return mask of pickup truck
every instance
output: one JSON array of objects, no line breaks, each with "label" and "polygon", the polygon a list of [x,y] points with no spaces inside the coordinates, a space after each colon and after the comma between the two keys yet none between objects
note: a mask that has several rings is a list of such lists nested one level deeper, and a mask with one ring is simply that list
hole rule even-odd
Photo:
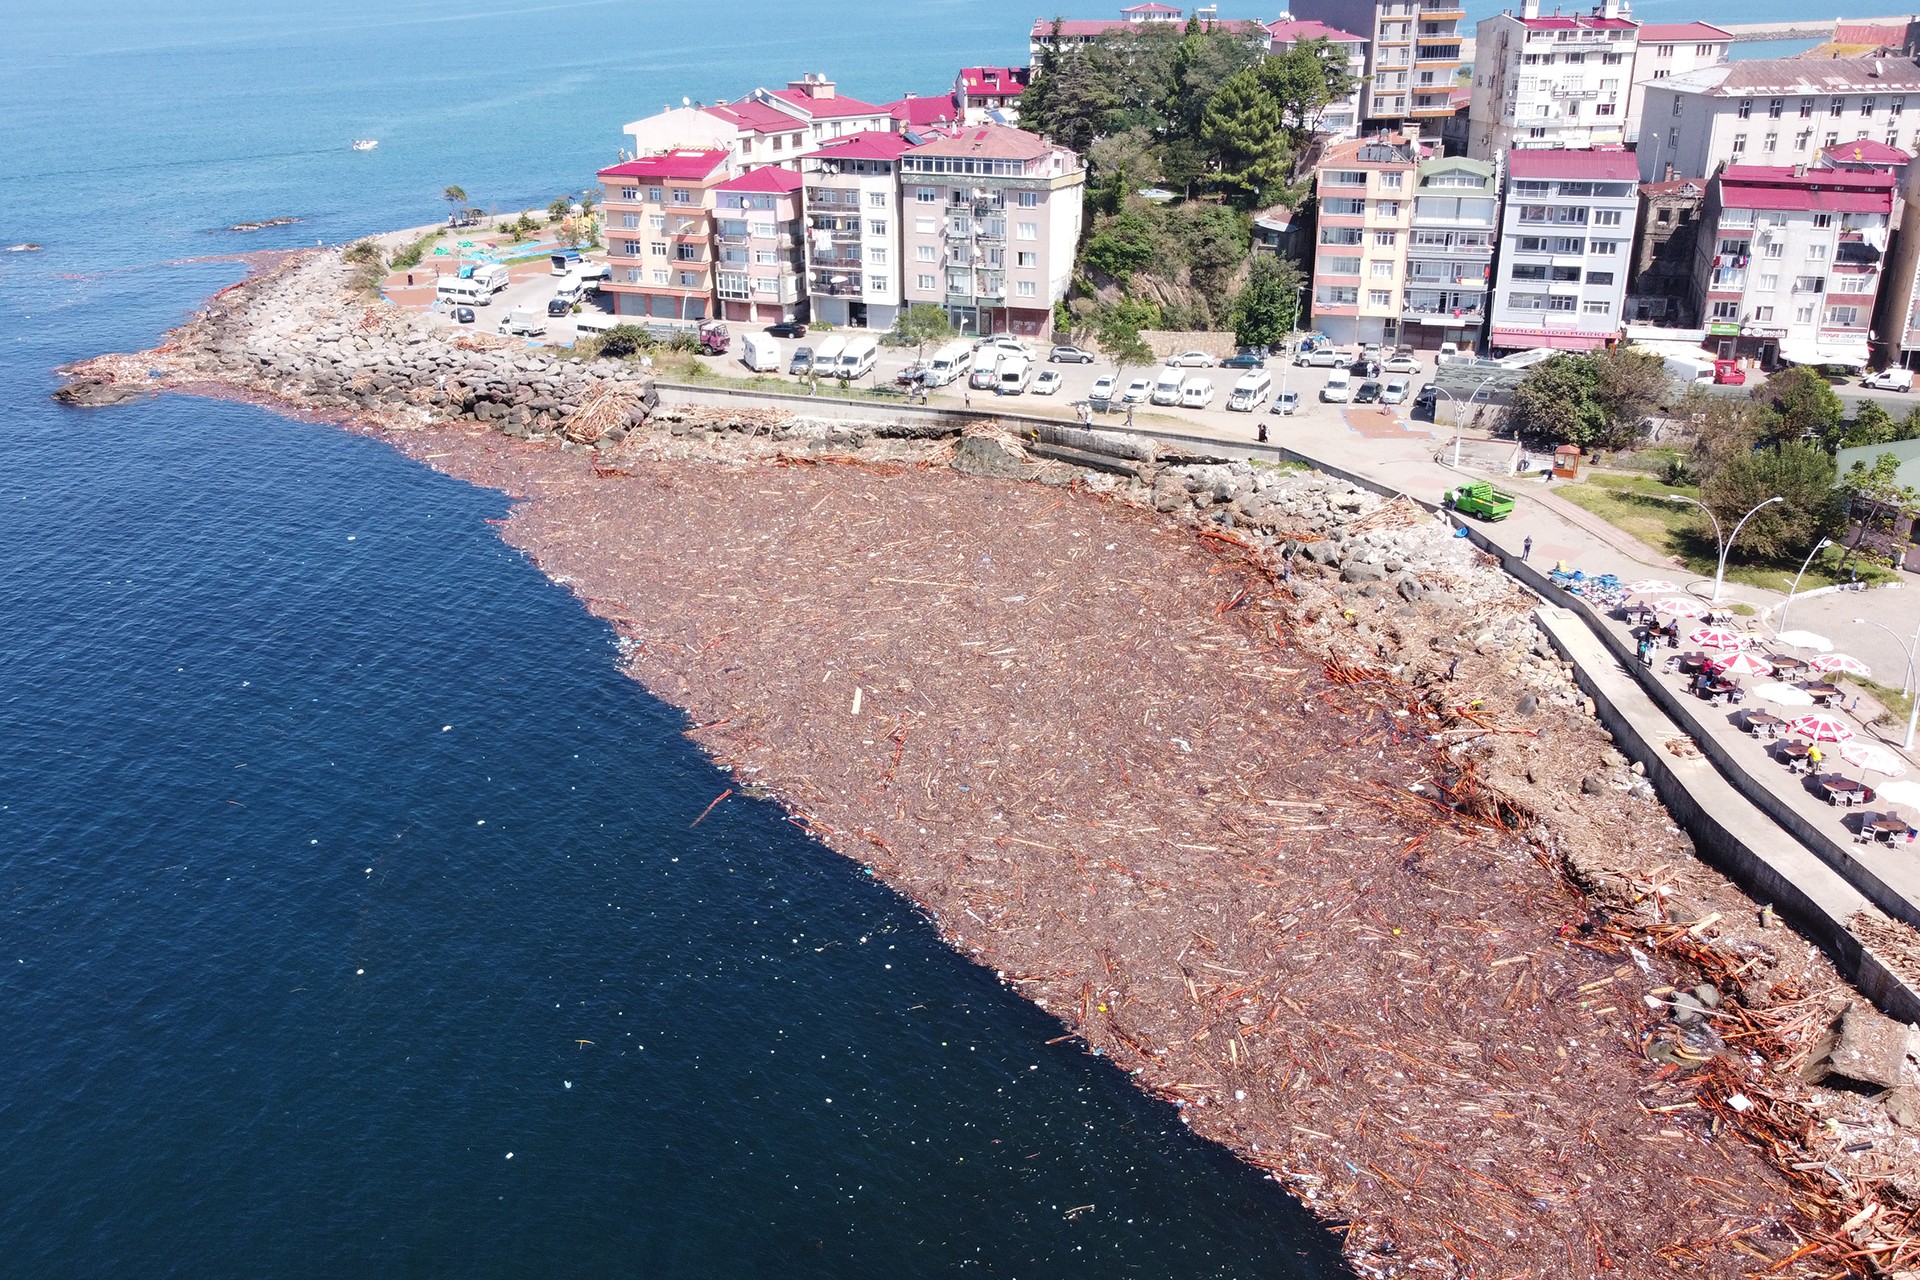
[{"label": "pickup truck", "polygon": [[1478,516],[1489,521],[1502,519],[1511,514],[1516,503],[1513,497],[1486,482],[1472,482],[1448,491],[1443,497],[1444,503],[1465,514]]}]

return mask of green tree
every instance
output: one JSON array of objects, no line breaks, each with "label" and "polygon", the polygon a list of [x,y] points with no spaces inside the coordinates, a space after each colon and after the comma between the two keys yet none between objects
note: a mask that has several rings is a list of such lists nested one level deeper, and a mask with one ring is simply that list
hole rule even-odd
[{"label": "green tree", "polygon": [[444,189],[442,198],[449,204],[456,213],[469,201],[468,195],[463,188],[457,185],[449,185]]},{"label": "green tree", "polygon": [[1598,402],[1599,371],[1591,359],[1571,354],[1559,354],[1531,367],[1513,393],[1507,412],[1507,424],[1517,434],[1585,446],[1600,437],[1607,423]]},{"label": "green tree", "polygon": [[1899,525],[1920,516],[1920,494],[1899,480],[1900,459],[1892,453],[1878,454],[1872,466],[1856,461],[1841,480],[1841,490],[1846,506],[1848,529],[1844,552],[1837,567],[1843,570],[1857,554],[1895,565],[1905,549],[1898,534]]},{"label": "green tree", "polygon": [[1217,30],[1183,37],[1173,49],[1167,67],[1168,88],[1163,109],[1169,131],[1175,135],[1193,138],[1200,136],[1214,100],[1229,84],[1257,68],[1264,55],[1263,46],[1235,33]]},{"label": "green tree", "polygon": [[914,345],[917,359],[924,357],[924,349],[928,344],[945,342],[953,338],[956,332],[945,309],[935,304],[919,303],[897,313],[892,333],[895,339],[902,345]]},{"label": "green tree", "polygon": [[1745,559],[1765,561],[1791,559],[1837,528],[1843,506],[1835,486],[1835,466],[1832,457],[1816,445],[1794,439],[1734,456],[1701,486],[1701,501],[1711,509],[1728,532],[1747,512],[1775,495],[1784,501],[1761,508],[1746,522],[1735,550]]},{"label": "green tree", "polygon": [[1802,366],[1794,366],[1776,372],[1754,390],[1753,396],[1771,408],[1777,416],[1776,433],[1781,439],[1802,439],[1825,440],[1836,431],[1844,413],[1844,404],[1825,379],[1815,370]]},{"label": "green tree", "polygon": [[573,203],[569,196],[560,196],[551,201],[547,209],[550,219],[556,223],[569,217]]},{"label": "green tree", "polygon": [[1209,202],[1187,202],[1167,210],[1162,216],[1156,274],[1175,274],[1183,270],[1188,281],[1214,309],[1224,312],[1229,285],[1246,262],[1251,240],[1251,218],[1247,213]]},{"label": "green tree", "polygon": [[1297,324],[1296,311],[1301,274],[1295,263],[1263,252],[1254,258],[1246,281],[1234,299],[1231,309],[1231,318],[1237,344],[1249,347],[1270,347],[1282,342]]},{"label": "green tree", "polygon": [[1116,382],[1124,383],[1126,371],[1131,368],[1148,366],[1155,362],[1155,354],[1141,335],[1141,330],[1155,327],[1159,320],[1158,310],[1152,303],[1137,299],[1123,298],[1117,302],[1097,307],[1091,318],[1090,327],[1095,345],[1114,363]]},{"label": "green tree", "polygon": [[1248,205],[1258,204],[1268,190],[1286,185],[1290,157],[1278,103],[1261,83],[1258,73],[1250,68],[1229,79],[1207,104],[1200,135],[1216,167],[1218,184],[1231,198]]},{"label": "green tree", "polygon": [[1158,185],[1164,178],[1160,143],[1147,128],[1134,128],[1101,138],[1094,142],[1087,154],[1088,167],[1099,180],[1088,188],[1088,197],[1102,213],[1114,213],[1125,207],[1129,199],[1144,188]]},{"label": "green tree", "polygon": [[1348,67],[1348,56],[1343,48],[1323,39],[1299,42],[1280,54],[1269,57],[1258,66],[1261,82],[1280,108],[1284,125],[1297,144],[1313,134],[1325,107],[1350,95],[1358,82]]},{"label": "green tree", "polygon": [[1154,260],[1157,250],[1154,228],[1139,210],[1124,209],[1100,223],[1082,251],[1081,261],[1086,267],[1117,280],[1125,281],[1133,272],[1143,269]]},{"label": "green tree", "polygon": [[1884,444],[1899,439],[1902,428],[1883,407],[1871,400],[1861,404],[1853,419],[1845,425],[1836,442],[1837,446],[1846,448]]},{"label": "green tree", "polygon": [[1611,349],[1591,354],[1598,376],[1595,395],[1603,418],[1601,433],[1592,443],[1608,448],[1625,448],[1638,440],[1643,433],[1647,417],[1668,404],[1672,391],[1660,356],[1625,345]]}]

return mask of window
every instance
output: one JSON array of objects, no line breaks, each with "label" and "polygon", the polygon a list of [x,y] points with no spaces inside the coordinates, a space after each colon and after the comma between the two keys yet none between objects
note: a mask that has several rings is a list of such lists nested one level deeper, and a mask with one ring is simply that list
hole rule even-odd
[{"label": "window", "polygon": [[876,246],[867,250],[866,259],[874,265],[887,265],[888,251],[886,247]]},{"label": "window", "polygon": [[1813,217],[1813,227],[1821,229],[1831,228],[1832,223],[1832,214],[1825,212],[1816,212]]},{"label": "window", "polygon": [[1039,192],[1027,191],[1017,192],[1017,203],[1020,208],[1037,208],[1040,202]]},{"label": "window", "polygon": [[1737,133],[1732,136],[1730,151],[1733,155],[1743,154],[1746,148],[1747,135],[1743,133]]},{"label": "window", "polygon": [[924,204],[936,203],[938,199],[938,192],[932,187],[919,187],[915,189],[915,202]]},{"label": "window", "polygon": [[922,262],[933,262],[937,260],[937,251],[935,246],[930,244],[921,244],[916,246],[916,260]]},{"label": "window", "polygon": [[1366,181],[1366,175],[1364,171],[1345,170],[1329,170],[1326,175],[1326,184],[1333,186],[1364,186]]},{"label": "window", "polygon": [[924,234],[933,234],[936,229],[936,220],[929,217],[916,218],[915,228],[917,233]]},{"label": "window", "polygon": [[1386,308],[1392,306],[1392,294],[1390,290],[1375,289],[1369,290],[1368,299],[1369,306],[1376,308]]},{"label": "window", "polygon": [[868,207],[884,209],[888,206],[888,195],[883,192],[868,192]]},{"label": "window", "polygon": [[1871,116],[1875,108],[1875,98],[1868,96],[1863,96],[1860,103],[1860,107],[1859,111],[1862,116]]},{"label": "window", "polygon": [[1358,305],[1358,290],[1351,286],[1321,286],[1315,290],[1315,305]]},{"label": "window", "polygon": [[1592,223],[1596,226],[1621,226],[1622,213],[1618,210],[1593,210]]},{"label": "window", "polygon": [[1794,278],[1793,291],[1805,293],[1810,292],[1816,293],[1824,291],[1824,277],[1814,276],[1802,276]]},{"label": "window", "polygon": [[639,242],[630,240],[628,241],[623,241],[623,251],[626,256],[640,256],[641,252],[641,246]]},{"label": "window", "polygon": [[1774,318],[1774,308],[1770,306],[1757,306],[1753,314],[1754,321],[1762,323],[1771,323]]},{"label": "window", "polygon": [[1798,113],[1800,118],[1805,119],[1812,117],[1814,108],[1814,100],[1811,98],[1804,98],[1800,100]]},{"label": "window", "polygon": [[693,192],[689,189],[675,187],[672,191],[672,202],[676,204],[693,204]]},{"label": "window", "polygon": [[1752,99],[1741,99],[1738,104],[1737,113],[1737,117],[1744,120],[1750,118],[1752,107]]},{"label": "window", "polygon": [[1784,257],[1784,245],[1782,241],[1777,239],[1766,242],[1763,246],[1763,257],[1769,259],[1780,259]]},{"label": "window", "polygon": [[1738,302],[1730,300],[1713,301],[1710,310],[1712,318],[1718,320],[1733,320],[1738,318]]},{"label": "window", "polygon": [[1590,245],[1590,253],[1600,256],[1611,256],[1616,254],[1620,242],[1607,240],[1593,240]]},{"label": "window", "polygon": [[639,215],[631,213],[623,214],[622,221],[623,229],[635,230],[639,229],[640,223]]},{"label": "window", "polygon": [[1843,114],[1845,101],[1844,96],[1835,96],[1831,99],[1829,113],[1831,117],[1839,117]]},{"label": "window", "polygon": [[1656,80],[1670,77],[1671,71],[1667,69],[1657,69],[1652,74],[1652,79]]},{"label": "window", "polygon": [[1024,268],[1037,268],[1037,252],[1031,251],[1017,251],[1017,266]]},{"label": "window", "polygon": [[669,285],[671,278],[671,273],[665,270],[660,269],[656,269],[651,272],[652,283],[659,285]]},{"label": "window", "polygon": [[1546,279],[1548,268],[1543,264],[1515,264],[1511,271],[1511,278],[1515,280],[1542,281]]},{"label": "window", "polygon": [[1815,308],[1813,304],[1804,304],[1796,307],[1794,323],[1799,324],[1809,324],[1813,322]]},{"label": "window", "polygon": [[1678,148],[1679,142],[1680,132],[1678,128],[1671,128],[1668,133],[1668,146],[1671,148]]},{"label": "window", "polygon": [[1889,107],[1889,111],[1891,115],[1898,116],[1903,113],[1904,105],[1904,98],[1897,96],[1890,100]]},{"label": "window", "polygon": [[656,257],[667,257],[667,245],[662,242],[652,242],[650,245],[650,255]]},{"label": "window", "polygon": [[656,186],[652,186],[648,188],[648,200],[653,203],[660,203],[663,199],[663,188]]},{"label": "window", "polygon": [[1723,237],[1717,242],[1716,253],[1721,256],[1739,256],[1749,254],[1751,241],[1745,238]]},{"label": "window", "polygon": [[1380,279],[1391,279],[1394,274],[1395,263],[1390,260],[1375,260],[1370,265],[1370,273],[1373,278]]},{"label": "window", "polygon": [[921,274],[916,277],[916,287],[923,292],[929,292],[935,290],[937,286],[937,279],[935,275],[929,274]]},{"label": "window", "polygon": [[1677,94],[1672,103],[1671,115],[1674,117],[1680,117],[1683,113],[1683,101]]},{"label": "window", "polygon": [[1780,277],[1777,272],[1762,273],[1758,278],[1757,287],[1761,292],[1778,292]]},{"label": "window", "polygon": [[1807,246],[1806,257],[1810,263],[1816,262],[1823,263],[1827,260],[1828,246],[1823,243],[1815,243]]},{"label": "window", "polygon": [[1394,247],[1397,243],[1397,231],[1391,230],[1376,230],[1373,234],[1373,243],[1379,247]]},{"label": "window", "polygon": [[778,264],[778,256],[774,251],[762,249],[754,251],[754,264],[766,266]]},{"label": "window", "polygon": [[1795,152],[1804,151],[1809,147],[1812,136],[1812,130],[1802,130],[1795,135],[1794,148]]},{"label": "window", "polygon": [[1854,306],[1837,306],[1828,308],[1826,316],[1826,323],[1830,325],[1852,327],[1858,325],[1858,308]]},{"label": "window", "polygon": [[679,285],[687,288],[697,287],[699,280],[697,273],[682,270],[679,274]]},{"label": "window", "polygon": [[1763,136],[1762,149],[1766,154],[1776,152],[1779,136],[1777,132],[1768,132]]},{"label": "window", "polygon": [[1671,44],[1662,44],[1655,47],[1656,56],[1664,58],[1673,56],[1675,46]]},{"label": "window", "polygon": [[1829,149],[1838,145],[1838,138],[1839,136],[1837,132],[1827,132],[1824,136],[1822,147]]},{"label": "window", "polygon": [[888,289],[889,279],[886,274],[869,274],[866,279],[867,291],[884,292]]},{"label": "window", "polygon": [[1595,315],[1610,315],[1612,302],[1603,300],[1590,300],[1583,303],[1581,309],[1584,314]]},{"label": "window", "polygon": [[1023,241],[1033,241],[1037,239],[1037,224],[1032,222],[1018,222],[1016,226],[1016,238]]},{"label": "window", "polygon": [[1400,202],[1396,200],[1385,200],[1377,202],[1376,211],[1377,215],[1384,218],[1395,218],[1399,217]]},{"label": "window", "polygon": [[637,268],[627,268],[625,274],[625,282],[632,284],[638,284],[642,282],[643,276],[642,271]]},{"label": "window", "polygon": [[639,189],[636,187],[624,187],[620,189],[620,200],[628,202],[637,202],[639,199]]},{"label": "window", "polygon": [[1020,280],[1016,282],[1016,295],[1025,298],[1032,298],[1037,296],[1037,287],[1036,282],[1029,280]]},{"label": "window", "polygon": [[1384,172],[1379,175],[1379,186],[1385,190],[1398,190],[1402,188],[1404,174],[1397,172]]},{"label": "window", "polygon": [[1612,286],[1614,280],[1614,273],[1610,271],[1593,271],[1587,273],[1587,280],[1588,284]]},{"label": "window", "polygon": [[875,236],[884,236],[888,233],[889,223],[885,220],[871,220],[868,225],[868,233]]},{"label": "window", "polygon": [[1321,273],[1329,275],[1356,275],[1360,273],[1361,259],[1357,256],[1332,256],[1319,259],[1318,269]]},{"label": "window", "polygon": [[1768,117],[1772,119],[1778,119],[1782,117],[1784,106],[1784,100],[1780,98],[1771,98],[1768,104]]}]

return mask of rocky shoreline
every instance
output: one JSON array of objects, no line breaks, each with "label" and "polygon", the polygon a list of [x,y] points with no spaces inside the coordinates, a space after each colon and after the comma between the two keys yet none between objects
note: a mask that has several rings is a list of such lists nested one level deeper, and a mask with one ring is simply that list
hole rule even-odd
[{"label": "rocky shoreline", "polygon": [[1911,1263],[1920,1153],[1902,1107],[1918,1086],[1907,1032],[1852,998],[1824,959],[1698,861],[1631,763],[1614,748],[1530,618],[1535,601],[1423,510],[1312,472],[1168,453],[1138,438],[1069,429],[1019,440],[987,420],[959,429],[662,403],[637,364],[542,353],[488,335],[451,332],[353,294],[337,254],[295,257],[221,294],[158,350],[75,365],[61,399],[94,406],[164,390],[238,396],[379,431],[412,457],[520,498],[502,532],[619,630],[635,677],[691,716],[693,736],[745,786],[775,797],[824,842],[924,906],[951,945],[999,974],[1202,1133],[1263,1167],[1342,1231],[1355,1268],[1374,1275],[1886,1274]]}]

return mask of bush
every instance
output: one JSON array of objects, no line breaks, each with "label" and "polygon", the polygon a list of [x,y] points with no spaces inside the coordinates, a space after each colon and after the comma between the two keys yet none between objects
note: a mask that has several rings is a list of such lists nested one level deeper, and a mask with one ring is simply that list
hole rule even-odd
[{"label": "bush", "polygon": [[382,255],[378,243],[368,237],[352,242],[342,253],[343,260],[357,266],[371,264],[377,266],[382,263]]},{"label": "bush", "polygon": [[418,266],[423,259],[428,248],[439,238],[440,232],[436,230],[417,238],[395,253],[391,261],[392,269],[405,270]]},{"label": "bush", "polygon": [[690,331],[683,330],[674,333],[666,344],[669,350],[678,354],[693,354],[700,351],[700,343],[697,335]]},{"label": "bush", "polygon": [[654,347],[656,340],[642,327],[621,323],[595,339],[595,354],[610,358],[629,358]]}]

